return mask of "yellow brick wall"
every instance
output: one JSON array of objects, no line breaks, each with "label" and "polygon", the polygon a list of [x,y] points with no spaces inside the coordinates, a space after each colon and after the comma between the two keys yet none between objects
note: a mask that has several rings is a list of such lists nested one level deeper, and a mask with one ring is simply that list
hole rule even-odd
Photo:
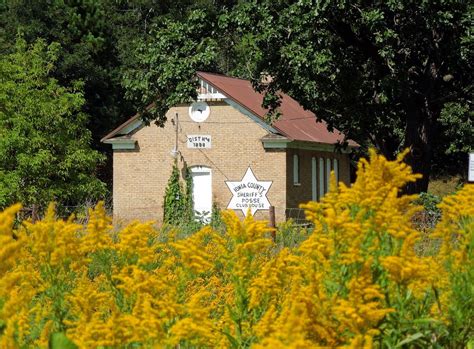
[{"label": "yellow brick wall", "polygon": [[[138,141],[137,151],[114,150],[113,207],[115,220],[147,219],[161,220],[163,213],[163,198],[174,160],[170,154],[175,145],[175,129],[170,121],[178,112],[180,124],[178,148],[187,166],[204,165],[212,168],[213,199],[221,209],[226,208],[232,195],[225,183],[225,180],[240,181],[250,165],[258,180],[272,180],[273,182],[268,194],[269,202],[277,208],[277,220],[283,220],[286,197],[286,153],[282,151],[265,151],[260,140],[268,132],[234,108],[223,102],[208,102],[211,111],[208,119],[199,125],[191,120],[188,115],[188,106],[173,107],[167,114],[168,121],[163,129],[153,125],[139,129],[132,137]],[[212,135],[212,149],[187,149],[185,137],[190,134]],[[256,217],[267,218],[267,211],[258,211]]]},{"label": "yellow brick wall", "polygon": [[[274,181],[268,193],[269,202],[276,207],[276,218],[278,222],[285,219],[285,207],[297,207],[301,203],[311,200],[311,156],[337,158],[339,162],[339,179],[349,184],[349,161],[347,155],[336,154],[332,152],[324,152],[290,149],[264,149],[261,140],[268,132],[248,117],[224,102],[208,102],[211,111],[209,117],[205,122],[197,124],[188,117],[188,106],[173,107],[167,114],[168,120],[163,129],[153,125],[140,128],[132,135],[139,145],[136,150],[114,150],[113,193],[114,217],[116,221],[128,221],[133,219],[161,221],[163,216],[163,199],[166,186],[172,170],[173,159],[171,152],[175,144],[175,129],[170,120],[178,113],[180,126],[178,148],[180,152],[180,168],[186,162],[188,167],[198,165],[209,166],[212,170],[212,185],[213,201],[222,209],[226,208],[232,196],[224,181],[240,181],[250,165],[258,180],[269,180]],[[186,134],[212,135],[212,149],[188,149],[186,143]],[[300,155],[300,186],[293,186],[293,153]],[[268,219],[268,211],[257,211],[256,217],[260,219]]]}]

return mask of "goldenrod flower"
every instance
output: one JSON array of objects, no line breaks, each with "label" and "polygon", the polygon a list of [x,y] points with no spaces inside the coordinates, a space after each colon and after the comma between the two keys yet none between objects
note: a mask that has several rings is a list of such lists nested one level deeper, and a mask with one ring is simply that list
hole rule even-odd
[{"label": "goldenrod flower", "polygon": [[[224,211],[221,216],[226,226],[225,234],[206,227],[181,240],[178,228],[170,229],[163,240],[164,229],[158,231],[152,222],[135,222],[115,231],[102,203],[89,212],[90,219],[85,226],[75,223],[73,217],[65,221],[56,218],[54,205],[50,205],[44,219],[34,222],[23,222],[15,228],[15,218],[21,206],[17,204],[0,213],[0,348],[47,347],[50,334],[63,331],[80,348],[121,347],[169,348],[173,347],[332,348],[367,348],[400,345],[403,340],[417,338],[408,332],[393,338],[400,331],[410,331],[410,326],[398,326],[402,322],[414,321],[417,327],[434,317],[426,331],[440,329],[442,333],[453,324],[450,300],[455,294],[453,275],[465,280],[473,266],[474,186],[469,185],[441,202],[442,219],[429,237],[440,241],[440,250],[429,256],[418,255],[415,250],[420,234],[411,223],[412,216],[422,208],[412,203],[415,196],[400,196],[402,187],[420,177],[402,162],[404,153],[391,162],[372,150],[369,159],[359,161],[357,181],[350,187],[331,179],[330,192],[319,202],[310,202],[304,205],[307,218],[314,226],[308,238],[299,245],[291,248],[279,246],[272,241],[267,222],[255,220],[249,213],[242,222],[233,211]],[[438,341],[439,333],[432,333],[423,340]]]}]

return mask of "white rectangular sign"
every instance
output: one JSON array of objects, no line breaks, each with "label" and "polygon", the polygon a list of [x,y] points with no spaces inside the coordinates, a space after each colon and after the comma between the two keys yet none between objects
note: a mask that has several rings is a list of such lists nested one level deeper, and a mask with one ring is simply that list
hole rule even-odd
[{"label": "white rectangular sign", "polygon": [[474,153],[470,153],[469,155],[468,172],[468,181],[470,182],[474,182]]},{"label": "white rectangular sign", "polygon": [[196,149],[210,149],[211,147],[211,136],[209,135],[187,135],[187,148]]}]

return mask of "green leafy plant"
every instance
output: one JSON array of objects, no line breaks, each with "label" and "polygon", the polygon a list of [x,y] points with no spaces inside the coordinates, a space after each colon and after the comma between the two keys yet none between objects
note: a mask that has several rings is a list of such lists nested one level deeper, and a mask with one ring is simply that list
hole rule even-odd
[{"label": "green leafy plant", "polygon": [[441,217],[441,210],[436,206],[441,202],[441,198],[437,195],[427,192],[423,192],[419,194],[419,198],[416,200],[416,204],[421,204],[424,208],[422,214],[425,218],[426,223],[431,227],[433,227]]},{"label": "green leafy plant", "polygon": [[213,229],[219,230],[223,230],[224,228],[224,224],[221,217],[221,210],[217,203],[215,201],[212,206],[212,208],[210,224]]},{"label": "green leafy plant", "polygon": [[188,223],[194,220],[192,193],[192,178],[190,172],[186,166],[184,168],[184,186],[181,179],[177,161],[175,161],[170,178],[169,178],[164,198],[164,223],[167,223],[175,225],[180,225],[184,223]]},{"label": "green leafy plant", "polygon": [[64,205],[76,205],[90,199],[95,202],[106,194],[106,185],[95,176],[98,167],[105,158],[97,151],[90,148],[91,134],[87,127],[89,116],[82,111],[85,101],[82,82],[76,81],[67,86],[61,86],[53,76],[62,49],[58,43],[48,44],[41,39],[29,46],[23,39],[18,39],[13,53],[0,55],[0,208],[21,201],[26,208],[31,208],[33,216],[52,200]]},{"label": "green leafy plant", "polygon": [[69,339],[66,336],[63,332],[58,332],[60,333],[52,333],[50,337],[49,348],[50,349],[77,349],[78,347]]}]

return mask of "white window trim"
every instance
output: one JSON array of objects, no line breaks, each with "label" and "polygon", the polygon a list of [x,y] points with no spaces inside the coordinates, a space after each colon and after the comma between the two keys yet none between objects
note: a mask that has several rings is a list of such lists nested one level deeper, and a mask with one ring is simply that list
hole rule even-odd
[{"label": "white window trim", "polygon": [[299,156],[296,154],[294,154],[293,157],[293,185],[298,186],[300,185],[299,166]]},{"label": "white window trim", "polygon": [[323,197],[325,193],[324,176],[324,158],[319,158],[319,201]]},{"label": "white window trim", "polygon": [[339,181],[339,166],[338,161],[337,159],[333,159],[333,168],[337,184]]},{"label": "white window trim", "polygon": [[317,161],[315,157],[312,157],[312,163],[311,161],[312,167],[311,173],[312,187],[312,201],[317,201]]},{"label": "white window trim", "polygon": [[326,192],[330,191],[329,190],[330,184],[331,164],[331,159],[327,158],[326,161]]}]

